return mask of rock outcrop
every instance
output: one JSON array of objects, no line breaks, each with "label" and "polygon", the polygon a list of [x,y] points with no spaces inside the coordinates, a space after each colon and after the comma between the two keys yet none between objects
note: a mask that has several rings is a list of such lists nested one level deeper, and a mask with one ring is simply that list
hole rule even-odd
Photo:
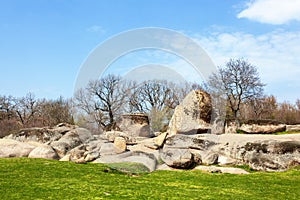
[{"label": "rock outcrop", "polygon": [[299,124],[297,125],[286,125],[286,131],[289,132],[300,132],[300,125]]},{"label": "rock outcrop", "polygon": [[206,92],[198,90],[193,90],[184,98],[180,105],[176,106],[174,113],[170,121],[168,131],[170,135],[179,134],[190,134],[207,133],[210,129],[210,125],[212,109],[211,98]]},{"label": "rock outcrop", "polygon": [[[219,144],[211,148],[218,153],[220,160],[217,162],[224,164],[242,164],[249,165],[252,169],[256,170],[271,171],[282,171],[287,170],[291,165],[300,165],[300,134],[276,135],[259,135],[225,134],[219,136]],[[228,163],[224,162],[228,160]]]},{"label": "rock outcrop", "polygon": [[270,134],[278,132],[282,132],[286,130],[286,126],[285,124],[273,125],[268,125],[250,124],[242,124],[238,129],[238,131],[249,134]]},{"label": "rock outcrop", "polygon": [[68,132],[56,141],[50,143],[51,147],[55,150],[60,158],[64,157],[68,151],[82,144],[84,144],[93,139],[93,134],[92,136],[91,132],[86,129],[82,128],[76,128]]},{"label": "rock outcrop", "polygon": [[[286,170],[291,166],[300,165],[300,134],[273,135],[249,134],[224,134],[220,135],[210,134],[180,134],[168,135],[168,133],[161,133],[153,138],[128,136],[128,133],[118,132],[113,132],[100,136],[93,136],[88,130],[74,126],[67,126],[63,125],[50,128],[30,129],[25,133],[22,129],[18,134],[14,134],[7,137],[12,139],[0,139],[0,158],[21,157],[56,159],[78,163],[94,162],[99,163],[122,162],[135,162],[144,164],[150,171],[170,169],[191,169],[199,165],[247,165],[252,169],[266,171],[282,171]],[[227,173],[225,169],[213,168],[208,168],[212,172]],[[54,133],[52,137],[48,138],[49,132]],[[128,142],[130,138],[136,142]],[[228,173],[241,173],[232,171]]]},{"label": "rock outcrop", "polygon": [[149,121],[148,116],[144,114],[128,114],[126,115],[122,115],[117,123],[117,126],[120,130],[121,131],[127,134],[131,137],[150,137],[151,135]]},{"label": "rock outcrop", "polygon": [[32,150],[36,148],[36,146],[31,144],[26,143],[15,140],[9,139],[0,139],[0,158],[20,157],[28,157],[28,156]]},{"label": "rock outcrop", "polygon": [[39,158],[55,160],[58,159],[58,156],[54,149],[51,146],[47,145],[41,145],[32,150],[28,156],[30,158]]}]

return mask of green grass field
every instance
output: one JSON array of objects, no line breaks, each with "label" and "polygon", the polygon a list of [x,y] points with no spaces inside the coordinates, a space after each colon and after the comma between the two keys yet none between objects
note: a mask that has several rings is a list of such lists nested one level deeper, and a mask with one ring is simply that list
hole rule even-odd
[{"label": "green grass field", "polygon": [[[76,164],[68,162],[51,161],[39,159],[18,158],[16,159],[0,159],[0,200],[17,199],[300,199],[300,168],[296,168],[282,173],[269,173],[255,172],[248,175],[214,174],[197,171],[158,171],[151,173],[137,173],[146,170],[142,167],[131,164],[119,166],[115,164],[110,166],[99,164]],[[121,173],[118,168],[123,170],[127,168],[127,173]]]}]

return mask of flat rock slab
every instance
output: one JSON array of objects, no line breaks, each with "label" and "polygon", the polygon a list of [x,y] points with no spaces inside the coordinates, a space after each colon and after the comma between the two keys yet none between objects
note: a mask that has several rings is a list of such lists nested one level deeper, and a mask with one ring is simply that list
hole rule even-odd
[{"label": "flat rock slab", "polygon": [[244,170],[239,168],[225,167],[208,166],[200,166],[202,165],[195,167],[194,170],[198,170],[214,173],[221,173],[238,174],[248,174],[250,173]]},{"label": "flat rock slab", "polygon": [[154,155],[150,154],[147,154],[143,152],[125,152],[125,153],[114,155],[110,155],[102,156],[94,161],[92,162],[97,163],[112,163],[131,162],[140,163],[146,166],[149,170],[151,172],[155,170],[156,170],[157,162],[157,161]]}]

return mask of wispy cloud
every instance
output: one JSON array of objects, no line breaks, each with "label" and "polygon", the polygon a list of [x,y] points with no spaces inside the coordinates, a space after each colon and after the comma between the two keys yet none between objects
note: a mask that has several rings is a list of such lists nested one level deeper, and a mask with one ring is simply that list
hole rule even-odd
[{"label": "wispy cloud", "polygon": [[94,25],[90,27],[89,26],[86,30],[89,32],[99,33],[103,33],[102,34],[106,32],[106,31],[102,26]]},{"label": "wispy cloud", "polygon": [[[197,35],[196,37],[201,46],[206,50],[217,66],[223,66],[231,58],[245,58],[251,63],[257,66],[263,81],[268,84],[267,88],[269,92],[278,96],[280,100],[289,99],[292,101],[300,97],[298,92],[300,89],[299,79],[300,75],[300,59],[298,59],[300,52],[300,32],[275,31],[264,34],[256,35],[238,32],[232,33],[215,33],[208,36]],[[292,91],[288,88],[293,88],[293,91]]]},{"label": "wispy cloud", "polygon": [[257,21],[261,23],[264,23],[278,25],[289,23],[287,22],[294,20],[300,21],[300,1],[298,0],[251,0],[246,3],[246,9],[242,10],[237,16],[239,18],[246,18],[250,20]]}]

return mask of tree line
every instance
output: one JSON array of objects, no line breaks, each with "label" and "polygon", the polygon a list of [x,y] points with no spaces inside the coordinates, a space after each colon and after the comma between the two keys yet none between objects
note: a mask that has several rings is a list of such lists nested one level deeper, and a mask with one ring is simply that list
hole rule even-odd
[{"label": "tree line", "polygon": [[211,75],[206,84],[191,83],[177,84],[162,80],[153,80],[140,83],[133,81],[124,80],[119,76],[110,74],[98,80],[90,81],[88,85],[76,92],[72,99],[64,99],[62,96],[55,100],[39,99],[35,98],[34,94],[30,93],[23,97],[18,98],[10,96],[0,96],[0,137],[8,134],[15,130],[28,127],[35,127],[52,126],[62,122],[74,124],[88,128],[96,132],[115,128],[116,122],[119,116],[126,113],[145,113],[149,115],[151,126],[153,131],[164,131],[176,107],[191,90],[199,89],[208,92],[214,101],[215,110],[224,110],[224,116],[220,116],[226,121],[234,120],[239,122],[253,119],[257,120],[264,119],[273,120],[288,124],[295,124],[300,123],[300,99],[293,104],[288,102],[279,103],[274,96],[266,96],[263,91],[265,84],[261,82],[257,68],[243,59],[232,59],[223,66],[219,67],[217,71]]},{"label": "tree line", "polygon": [[36,127],[53,126],[59,123],[64,122],[74,124],[71,101],[64,99],[62,96],[55,100],[39,99],[36,98],[33,93],[28,93],[26,96],[18,98],[11,96],[0,96],[0,137],[4,136],[12,132],[21,128]]}]

